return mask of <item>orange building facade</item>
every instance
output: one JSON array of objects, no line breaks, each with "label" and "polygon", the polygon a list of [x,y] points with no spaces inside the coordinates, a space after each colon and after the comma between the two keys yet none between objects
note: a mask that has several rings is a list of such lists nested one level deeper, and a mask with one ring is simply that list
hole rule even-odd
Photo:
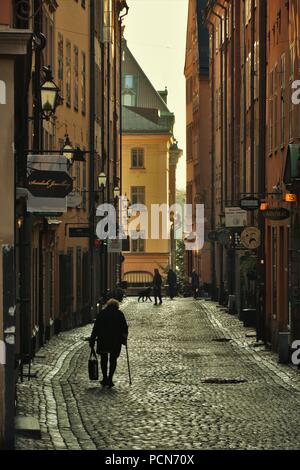
[{"label": "orange building facade", "polygon": [[[186,203],[194,206],[194,215],[196,204],[203,204],[205,208],[205,230],[206,236],[210,231],[213,223],[212,216],[211,158],[210,143],[210,121],[211,117],[210,100],[209,66],[208,61],[208,34],[201,22],[201,8],[205,2],[199,2],[192,0],[189,3],[185,67],[186,87],[186,128],[187,146],[186,150],[187,158],[187,176]],[[202,250],[185,252],[186,273],[190,276],[195,268],[202,281],[208,288],[212,287],[214,274],[212,263],[213,257],[212,246],[207,237]]]}]

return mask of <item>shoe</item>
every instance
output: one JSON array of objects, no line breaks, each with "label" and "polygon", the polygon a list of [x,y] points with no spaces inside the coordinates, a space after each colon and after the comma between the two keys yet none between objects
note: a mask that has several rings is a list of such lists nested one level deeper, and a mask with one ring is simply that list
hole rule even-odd
[{"label": "shoe", "polygon": [[107,384],[109,388],[115,387],[113,386],[115,385],[111,379],[108,379],[108,380]]},{"label": "shoe", "polygon": [[107,385],[108,385],[108,378],[103,378],[101,382],[100,380],[100,383],[103,387]]},{"label": "shoe", "polygon": [[154,302],[153,306],[157,306],[159,304],[155,303]]}]

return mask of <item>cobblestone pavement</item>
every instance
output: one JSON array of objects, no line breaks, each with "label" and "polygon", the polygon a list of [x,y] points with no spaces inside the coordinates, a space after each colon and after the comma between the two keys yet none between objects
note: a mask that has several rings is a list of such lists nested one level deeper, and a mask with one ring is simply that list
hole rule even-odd
[{"label": "cobblestone pavement", "polygon": [[188,299],[166,300],[162,307],[155,307],[149,303],[139,303],[134,299],[129,299],[123,307],[129,326],[129,340],[128,345],[133,381],[129,387],[125,350],[121,353],[115,378],[116,387],[112,389],[103,389],[96,383],[90,382],[87,375],[88,345],[84,340],[91,333],[91,325],[60,334],[52,339],[39,353],[33,368],[38,377],[18,385],[18,414],[38,417],[41,425],[42,439],[37,441],[19,436],[16,441],[16,449],[94,449],[117,450],[151,449],[168,450],[211,449],[300,449],[300,372],[291,367],[277,364],[276,356],[256,344],[253,330],[245,329],[237,319],[217,309],[215,303]]}]

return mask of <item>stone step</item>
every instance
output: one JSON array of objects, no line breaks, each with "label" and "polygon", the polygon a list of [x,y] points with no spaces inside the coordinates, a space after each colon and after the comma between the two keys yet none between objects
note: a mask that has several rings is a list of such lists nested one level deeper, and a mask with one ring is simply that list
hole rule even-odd
[{"label": "stone step", "polygon": [[16,416],[15,421],[15,430],[16,434],[33,439],[41,439],[41,432],[40,425],[38,419],[35,418],[30,416]]}]

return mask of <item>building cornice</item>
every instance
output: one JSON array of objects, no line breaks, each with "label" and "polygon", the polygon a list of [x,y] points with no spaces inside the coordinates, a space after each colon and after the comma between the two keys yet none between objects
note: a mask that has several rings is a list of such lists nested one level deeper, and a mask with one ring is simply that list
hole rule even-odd
[{"label": "building cornice", "polygon": [[32,38],[32,32],[26,29],[22,30],[20,29],[6,28],[4,29],[0,28],[0,55],[4,56],[15,55],[27,55],[27,47],[28,43]]}]

